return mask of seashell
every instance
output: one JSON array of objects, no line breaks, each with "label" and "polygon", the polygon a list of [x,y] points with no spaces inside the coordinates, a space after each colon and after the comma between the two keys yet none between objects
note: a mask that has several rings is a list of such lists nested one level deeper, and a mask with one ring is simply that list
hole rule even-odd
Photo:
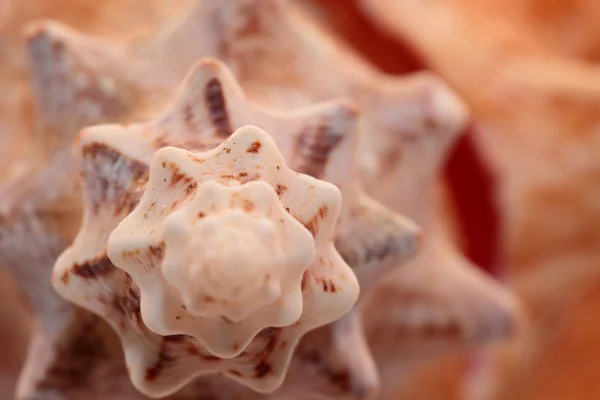
[{"label": "seashell", "polygon": [[[189,153],[161,150],[155,155],[166,167],[154,170],[154,179],[149,182],[138,206],[111,234],[107,250],[110,259],[139,283],[142,301],[142,318],[150,329],[163,335],[186,333],[202,341],[210,352],[221,357],[232,357],[238,355],[258,332],[268,326],[286,326],[296,321],[302,313],[302,295],[299,287],[302,277],[315,257],[315,245],[309,231],[285,210],[273,188],[263,181],[253,181],[238,187],[240,181],[219,183],[209,180],[190,183],[190,191],[198,185],[195,197],[186,205],[177,205],[171,211],[165,201],[174,197],[166,182],[176,172],[185,176],[206,176],[225,162],[232,162],[238,158],[211,164],[201,159],[201,169],[190,163]],[[162,263],[146,250],[151,248],[166,252]],[[297,183],[287,177],[282,178],[288,187]],[[183,303],[186,312],[174,319]],[[158,236],[154,232],[157,226],[162,228]],[[229,248],[235,243],[235,254]],[[149,276],[156,271],[157,278]],[[253,161],[241,160],[247,164]]]},{"label": "seashell", "polygon": [[[309,183],[296,187],[280,156],[274,153],[273,144],[262,132],[247,128],[238,131],[220,146],[208,153],[213,160],[174,149],[162,149],[155,154],[149,173],[149,185],[140,203],[108,239],[108,235],[135,205],[147,179],[146,165],[155,149],[165,143],[182,143],[196,136],[189,147],[203,149],[213,147],[222,135],[222,118],[230,116],[215,107],[223,106],[220,81],[215,77],[220,65],[213,61],[204,61],[190,76],[185,87],[168,111],[149,124],[133,124],[126,128],[113,125],[87,129],[79,139],[76,153],[86,184],[86,210],[82,229],[73,246],[60,257],[55,266],[54,283],[58,291],[72,301],[106,318],[122,335],[134,384],[143,391],[155,395],[164,395],[177,389],[199,373],[221,371],[261,391],[272,390],[279,384],[295,343],[302,333],[337,318],[348,310],[358,293],[350,271],[336,273],[336,265],[344,265],[330,243],[337,208],[335,194],[319,200],[317,181],[310,177]],[[263,196],[278,197],[305,226],[286,226],[285,230],[298,247],[293,249],[291,275],[282,277],[282,272],[272,272],[272,282],[283,297],[271,307],[266,305],[279,297],[277,292],[265,300],[264,310],[244,310],[222,302],[233,296],[225,287],[225,300],[213,292],[191,293],[185,287],[186,274],[172,272],[179,264],[177,257],[185,254],[181,247],[186,241],[176,223],[178,219],[189,220],[187,213],[204,214],[199,227],[214,232],[215,217],[209,210],[224,194],[212,185],[192,180],[194,175],[245,183],[260,178],[272,180],[273,190],[258,183],[247,183],[256,210],[272,211],[278,225],[283,217],[272,210],[274,205],[256,203]],[[171,367],[156,367],[155,357],[162,355],[160,342],[149,348],[142,343],[160,338],[145,327],[163,335],[191,334],[198,339],[198,352],[205,355],[196,368],[176,374],[179,363],[190,363],[188,353],[179,360],[173,354]],[[267,327],[287,326],[297,321],[292,327],[283,328],[277,335],[285,345],[280,351],[270,350],[255,362],[261,373],[245,371],[265,346],[248,344],[257,333]],[[327,272],[314,268],[304,278],[304,299],[299,304],[300,282],[310,260],[310,234],[316,238],[318,262]],[[131,309],[115,308],[112,299],[130,295],[138,284],[140,299],[128,297],[126,304],[140,302],[140,315]],[[205,304],[207,295],[222,307],[202,316],[198,315],[198,295]],[[308,200],[298,203],[300,192],[319,204],[317,208],[298,208]],[[326,306],[316,293],[340,297],[341,307],[328,299]],[[184,305],[196,304],[188,312],[177,316],[173,311],[180,308]],[[168,177],[170,186],[180,184],[171,195],[163,191]],[[197,320],[211,321],[221,328],[200,327]],[[197,193],[197,200],[185,206],[183,200],[192,193]],[[233,360],[215,364],[216,354]],[[130,275],[115,273],[111,261]],[[163,218],[164,206],[172,208],[174,212]],[[231,221],[242,221],[239,209]],[[157,256],[167,253],[163,266]],[[169,257],[169,248],[176,248],[175,256]],[[233,112],[231,118],[235,124],[239,117]],[[297,320],[301,311],[309,317]],[[174,287],[185,290],[168,294]],[[310,312],[311,307],[318,307],[319,313]],[[162,290],[157,288],[157,281],[165,285]],[[156,198],[148,197],[155,193],[164,193]],[[183,346],[187,348],[191,342],[186,338]],[[146,227],[140,231],[140,218]],[[108,255],[102,255],[107,242]],[[218,103],[213,99],[216,86]],[[162,274],[147,274],[162,269]],[[170,177],[164,176],[168,165]],[[164,218],[164,232],[159,228]],[[155,219],[158,226],[148,226]],[[277,276],[290,282],[277,281]],[[213,98],[205,94],[211,89]],[[288,243],[286,253],[292,250]]]},{"label": "seashell", "polygon": [[[57,376],[56,370],[68,370],[78,365],[85,356],[60,350],[73,346],[86,347],[81,343],[88,341],[90,347],[95,346],[98,339],[81,339],[88,330],[86,321],[94,319],[90,316],[82,317],[81,311],[56,295],[50,284],[50,270],[60,252],[69,245],[78,230],[81,212],[80,202],[76,193],[77,183],[70,155],[66,149],[78,129],[86,124],[118,117],[108,105],[116,100],[114,96],[108,97],[92,82],[86,87],[64,84],[70,80],[64,78],[83,72],[77,68],[91,60],[73,60],[73,54],[63,51],[68,48],[60,39],[61,31],[54,25],[47,29],[43,26],[35,25],[28,30],[31,37],[30,54],[35,80],[35,90],[38,95],[38,131],[32,135],[35,144],[31,146],[29,162],[19,171],[20,178],[9,181],[0,191],[1,202],[0,233],[0,264],[12,272],[38,316],[30,350],[18,383],[17,396],[23,398],[40,395],[41,388],[76,386],[68,374]],[[95,104],[104,97],[107,101]]]},{"label": "seashell", "polygon": [[[40,305],[36,308],[39,314],[48,318],[44,324],[52,323],[53,329],[40,326],[36,346],[29,354],[28,363],[21,377],[20,392],[24,397],[40,391],[40,385],[60,387],[60,391],[76,389],[71,381],[50,379],[53,368],[64,367],[80,361],[55,353],[56,339],[54,335],[62,334],[61,347],[67,348],[87,340],[84,333],[87,328],[80,323],[79,311],[56,297],[44,280],[32,280],[22,275],[36,272],[29,269],[29,265],[40,265],[39,257],[50,264],[75,234],[80,216],[78,201],[73,195],[75,179],[70,175],[59,171],[72,171],[70,158],[61,152],[61,145],[50,148],[56,152],[56,156],[50,156],[51,164],[40,169],[33,168],[26,182],[18,186],[7,188],[4,197],[6,212],[15,215],[9,222],[3,222],[5,248],[4,255],[11,255],[11,261],[3,264],[22,276],[21,284],[28,292],[32,300]],[[45,62],[35,63],[35,68],[51,68],[55,65],[66,65],[86,71],[90,77],[87,81],[93,88],[102,76],[89,60],[98,60],[101,56],[100,46],[87,46],[87,38],[72,38],[72,31],[55,24],[43,24],[32,30],[34,45],[39,51],[32,51],[33,58],[49,54],[43,51],[43,45],[52,46],[58,42],[63,50],[58,58],[42,58]],[[139,85],[134,85],[129,79],[114,79],[115,86],[131,88],[116,93],[145,93],[123,98],[130,100],[121,102],[124,109],[110,117],[126,121],[150,111],[167,96],[160,95],[149,98]],[[53,232],[62,220],[71,222],[63,231],[62,237],[53,240],[49,249],[33,255],[35,262],[24,256],[13,243],[36,243],[40,250],[48,248],[46,232]],[[42,98],[45,90],[56,90],[53,81],[62,81],[74,85],[77,81],[72,79],[71,70],[54,69],[55,74],[48,74],[43,70],[35,74],[47,77],[46,84],[41,78],[38,87]],[[98,90],[84,91],[76,96],[71,96],[67,93],[74,87],[63,84],[59,87],[66,92],[64,107],[79,110],[78,103],[91,94],[98,94]],[[55,127],[52,131],[56,136],[52,143],[67,143],[73,133],[68,130],[75,125],[72,120],[64,118],[66,128]],[[311,110],[299,114],[297,124],[299,131],[310,126]],[[329,107],[324,107],[325,111],[316,115],[315,119],[327,132]],[[43,212],[52,217],[41,221],[36,220],[38,211],[48,209],[51,213]],[[100,362],[95,370],[101,375],[106,363]],[[44,362],[39,362],[39,354],[56,354],[57,356],[44,357]],[[85,113],[72,113],[72,118],[86,118]],[[283,132],[287,132],[283,123],[272,122]],[[161,92],[162,85],[153,83],[151,88]],[[108,52],[118,58],[122,53],[117,50]],[[108,113],[102,102],[98,105],[102,113]],[[56,186],[49,187],[44,183],[54,181]],[[341,115],[353,115],[342,108]],[[141,98],[147,100],[140,105],[136,100]],[[79,56],[89,50],[93,55]],[[23,230],[24,223],[33,227]],[[132,68],[136,73],[145,70]],[[115,369],[109,365],[104,371]],[[310,133],[305,133],[305,138],[311,138]],[[26,206],[19,211],[18,204]],[[332,106],[334,116],[337,108]],[[106,388],[99,388],[100,393]]]},{"label": "seashell", "polygon": [[[417,228],[412,224],[371,201],[357,189],[353,179],[352,169],[340,169],[335,166],[352,160],[356,137],[354,133],[344,140],[335,139],[346,127],[345,119],[354,117],[355,112],[344,105],[337,114],[331,105],[331,111],[326,107],[314,119],[314,123],[308,122],[313,108],[297,114],[298,130],[304,132],[299,140],[289,140],[293,135],[283,133],[274,137],[284,152],[290,164],[300,171],[323,177],[337,184],[344,193],[347,204],[342,210],[336,241],[336,245],[345,249],[344,257],[353,260],[353,266],[361,282],[368,283],[387,270],[400,264],[414,252],[417,245]],[[167,84],[157,78],[140,81],[151,82],[150,88],[145,88],[129,77],[136,76],[152,77],[151,67],[142,62],[123,61],[123,51],[115,49],[108,51],[107,60],[101,61],[104,66],[102,73],[95,67],[103,57],[100,46],[86,46],[87,38],[74,38],[74,32],[48,23],[43,29],[52,30],[51,37],[57,37],[64,45],[65,51],[75,66],[82,63],[89,77],[88,82],[99,82],[99,76],[106,76],[106,70],[111,71],[109,77],[117,89],[114,93],[138,93],[130,97],[133,101],[122,101],[124,108],[118,118],[127,121],[152,113],[168,96]],[[237,110],[237,104],[245,102],[236,84],[228,83],[227,72],[223,72],[223,93],[229,110]],[[276,133],[283,130],[280,122],[265,120],[260,126]],[[252,116],[248,121],[257,122],[251,110],[247,109],[237,117],[232,111],[231,121],[246,115]],[[329,158],[324,154],[314,157],[316,149],[334,152]],[[127,64],[132,73],[124,73],[121,67],[114,67],[113,63],[117,65]],[[328,150],[322,146],[332,140],[339,144]],[[187,143],[183,139],[175,144],[194,147],[198,144]],[[180,140],[175,138],[161,137],[155,145],[166,140]],[[83,57],[78,54],[93,51],[95,55]],[[138,104],[137,99],[143,99],[142,105]],[[367,349],[357,354],[368,354]],[[96,63],[86,62],[95,58]],[[334,129],[326,129],[330,124]],[[51,61],[43,65],[52,65]],[[357,337],[356,333],[349,337]],[[354,330],[355,325],[349,325]],[[365,249],[356,253],[361,248]]]},{"label": "seashell", "polygon": [[[90,128],[80,138],[76,154],[84,174],[87,207],[82,230],[71,247],[57,261],[53,275],[55,288],[64,296],[106,318],[121,335],[133,382],[141,391],[154,396],[163,396],[177,389],[200,373],[220,371],[259,391],[270,391],[279,386],[296,341],[304,332],[338,318],[350,308],[358,294],[358,286],[351,272],[334,250],[331,239],[340,198],[334,186],[294,173],[286,167],[272,140],[261,129],[249,127],[240,129],[218,147],[204,154],[164,147],[152,157],[146,185],[144,166],[146,159],[135,157],[144,140],[135,141],[135,136],[147,135],[146,142],[153,143],[165,119],[181,117],[181,110],[177,108],[151,122],[118,129],[114,126]],[[245,229],[272,230],[267,239],[284,247],[276,260],[262,259],[271,270],[254,269],[244,280],[271,283],[276,287],[262,303],[256,296],[238,300],[249,302],[259,301],[259,308],[246,309],[231,302],[244,292],[229,285],[241,282],[223,275],[228,271],[181,272],[181,261],[196,269],[197,262],[186,259],[190,254],[185,245],[213,244],[215,249],[206,248],[199,256],[216,268],[232,268],[224,247],[233,231]],[[106,236],[129,210],[119,199],[125,198],[134,203],[145,185],[145,190],[138,204],[108,238],[107,255],[101,250],[107,243]],[[167,355],[161,343],[174,335],[185,335],[181,339]],[[203,279],[212,283],[209,293],[197,290]],[[272,214],[268,221],[251,221],[262,213]],[[288,187],[288,194],[276,195],[277,184]],[[327,279],[332,291],[321,289],[320,279]],[[312,233],[305,226],[314,220],[317,227]],[[194,345],[197,353],[191,355],[185,350]],[[298,249],[290,247],[290,240],[298,240]],[[276,346],[266,350],[264,346],[274,340]],[[186,226],[191,217],[196,220],[193,227]],[[129,142],[115,139],[130,135]],[[109,190],[98,190],[103,181]],[[214,308],[203,304],[217,302]],[[155,360],[168,357],[168,363]],[[214,227],[220,220],[218,235]],[[112,266],[112,259],[122,272]],[[187,281],[196,281],[192,288]],[[137,302],[140,306],[125,306]],[[248,179],[261,181],[245,183]]]},{"label": "seashell", "polygon": [[[351,126],[357,114],[348,102],[335,101],[327,106],[312,106],[295,115],[297,128],[290,126],[289,130],[298,129],[297,135],[284,132],[275,135],[275,139],[292,167],[297,170],[336,184],[343,192],[348,204],[342,211],[337,245],[341,247],[341,235],[350,243],[344,246],[348,252],[357,247],[352,243],[370,241],[372,249],[380,252],[383,244],[389,249],[383,257],[389,266],[399,265],[413,254],[417,246],[418,229],[408,221],[368,202],[356,186],[356,172],[351,168],[342,170],[336,166],[353,162],[357,139],[356,127]],[[127,61],[123,55],[124,50],[103,46],[107,49],[102,56],[97,41],[82,37],[75,37],[75,33],[59,26],[48,24],[45,29],[53,32],[47,35],[60,37],[66,50],[71,51],[70,59],[73,64],[84,64],[79,68],[88,72],[89,87],[100,86],[102,81],[112,82],[113,90],[121,99],[114,99],[109,96],[104,96],[109,104],[124,104],[120,107],[112,106],[121,112],[113,117],[126,122],[152,113],[156,108],[155,104],[161,104],[169,97],[167,80],[154,78],[150,68],[143,62]],[[214,66],[215,73],[222,82],[223,101],[230,115],[228,119],[206,115],[193,118],[216,118],[214,129],[220,130],[223,137],[231,132],[231,125],[242,126],[241,120],[252,121],[270,132],[278,132],[282,130],[281,122],[265,120],[260,116],[264,111],[260,107],[249,110],[244,106],[247,100],[230,72],[219,66]],[[373,260],[360,260],[356,254],[348,254],[357,260],[356,271],[372,271]],[[381,231],[378,239],[372,239],[369,231],[363,234],[355,226],[364,226],[368,229]],[[134,83],[139,75],[146,77],[144,87]],[[379,222],[384,220],[390,220],[384,230]],[[72,76],[74,72],[64,71],[61,76]],[[345,139],[339,133],[349,131]],[[55,110],[51,110],[50,115],[61,114]],[[46,65],[59,62],[46,60]],[[315,112],[315,117],[308,121],[309,116]],[[358,263],[368,264],[363,269]],[[65,118],[55,118],[64,123]],[[107,66],[99,69],[98,64]],[[235,110],[244,107],[240,113]],[[94,64],[86,60],[96,60]],[[96,94],[94,98],[104,98]],[[368,249],[366,253],[374,253]]]},{"label": "seashell", "polygon": [[[183,14],[180,21],[169,23],[162,32],[134,49],[141,58],[156,61],[168,60],[170,73],[179,79],[196,59],[208,56],[218,58],[228,65],[252,102],[271,107],[286,105],[305,105],[345,95],[354,101],[361,112],[364,136],[371,132],[382,131],[389,133],[389,141],[398,140],[404,136],[420,137],[423,130],[429,128],[433,137],[437,133],[451,139],[466,125],[468,113],[463,103],[449,91],[442,81],[428,73],[407,77],[396,78],[380,73],[369,65],[343,43],[310,20],[293,2],[277,0],[230,0],[224,1],[207,0],[196,2],[188,13]],[[266,67],[261,69],[253,68],[258,57]],[[211,40],[189,40],[189,38],[211,38]],[[360,136],[359,143],[367,140]]]},{"label": "seashell", "polygon": [[[80,54],[93,51],[83,42],[70,57],[91,71],[88,82],[100,82],[99,77],[108,76],[116,89],[112,93],[140,93],[120,103],[123,112],[110,118],[125,122],[140,120],[155,114],[171,95],[173,85],[198,57],[207,55],[218,56],[230,66],[244,88],[249,99],[261,107],[248,107],[243,96],[227,82],[227,71],[219,77],[229,120],[229,130],[221,112],[211,114],[204,111],[218,106],[219,100],[205,101],[200,96],[200,112],[191,116],[193,123],[213,138],[218,131],[226,132],[216,140],[192,139],[166,134],[154,141],[126,145],[137,159],[148,159],[156,150],[169,144],[202,152],[217,145],[237,127],[252,123],[272,133],[288,164],[294,169],[334,183],[342,191],[344,202],[335,236],[335,242],[345,260],[353,267],[364,291],[386,272],[401,264],[413,254],[420,240],[416,227],[368,197],[357,183],[357,168],[342,168],[338,166],[362,164],[364,175],[388,172],[391,184],[395,173],[415,183],[420,190],[420,181],[409,172],[413,163],[424,176],[436,173],[438,160],[432,160],[431,154],[444,153],[466,120],[466,109],[441,83],[430,75],[422,75],[420,84],[411,84],[413,78],[389,78],[377,73],[344,47],[313,26],[287,3],[274,1],[255,2],[249,1],[204,2],[196,6],[203,12],[189,13],[188,24],[179,24],[175,30],[151,39],[143,46],[105,52],[111,46],[103,44],[97,47],[95,63]],[[319,389],[348,393],[357,399],[372,395],[378,386],[375,369],[361,331],[357,309],[336,324],[311,332],[311,341],[335,344],[327,348],[319,347],[315,357],[309,341],[302,341],[298,349],[310,355],[293,361],[291,367],[300,381],[304,373],[317,370]],[[314,111],[306,111],[306,115],[296,114],[298,131],[288,119],[285,123],[265,118],[262,107],[281,107],[287,104],[306,104],[340,95],[352,96],[364,113],[361,132],[381,134],[384,140],[371,140],[352,132],[340,138],[355,117],[355,111],[345,106],[337,113],[324,113],[308,122]],[[262,31],[257,35],[247,31],[241,39],[234,32],[255,17]],[[407,195],[414,206],[414,219],[427,214],[429,204]],[[258,74],[257,68],[248,68],[259,53],[273,73]],[[356,359],[344,358],[338,343],[350,343],[355,350]],[[164,122],[171,132],[181,132],[182,118]],[[381,168],[378,159],[391,147],[397,154],[388,154],[389,168]],[[61,35],[68,51],[74,32]],[[420,159],[411,148],[432,151]],[[94,67],[102,57],[107,57],[102,70]],[[311,126],[304,138],[299,133],[304,126]],[[200,31],[204,40],[189,41]],[[179,348],[165,340],[164,349]],[[398,192],[408,185],[389,185]],[[117,140],[124,146],[128,140],[123,136]],[[324,124],[337,127],[330,130],[320,128]],[[73,75],[67,72],[67,81],[74,82]],[[243,18],[223,18],[237,14]],[[324,146],[326,155],[318,153]],[[381,197],[386,190],[378,190]]]}]

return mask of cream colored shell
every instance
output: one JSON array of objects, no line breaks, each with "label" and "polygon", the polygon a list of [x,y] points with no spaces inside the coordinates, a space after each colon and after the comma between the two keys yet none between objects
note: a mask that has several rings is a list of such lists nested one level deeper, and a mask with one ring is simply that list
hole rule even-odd
[{"label": "cream colored shell", "polygon": [[[53,284],[61,296],[105,318],[121,337],[131,378],[135,386],[145,394],[158,398],[172,393],[200,374],[220,372],[260,392],[272,391],[281,384],[295,345],[303,333],[339,318],[351,308],[358,296],[358,284],[355,276],[333,247],[334,225],[340,210],[340,193],[336,186],[290,171],[269,135],[257,127],[242,127],[216,148],[223,139],[218,118],[221,102],[206,96],[206,89],[214,84],[214,61],[199,64],[167,111],[148,123],[124,126],[107,125],[88,128],[78,137],[74,150],[75,160],[83,176],[85,209],[82,227],[72,246],[59,257],[53,272]],[[281,286],[293,285],[296,295],[285,293],[285,307],[278,308],[279,316],[269,314],[266,320],[251,318],[236,322],[227,318],[200,317],[187,313],[179,302],[180,313],[152,313],[147,304],[160,300],[161,292],[156,285],[171,289],[161,275],[165,270],[163,260],[173,236],[161,237],[163,219],[156,217],[154,229],[140,226],[130,241],[120,240],[118,232],[109,243],[109,235],[132,211],[134,220],[144,206],[152,214],[147,200],[156,184],[168,184],[168,190],[164,192],[165,217],[193,206],[194,195],[210,188],[202,186],[209,179],[215,184],[231,186],[226,191],[236,190],[253,181],[267,182],[271,189],[258,189],[262,193],[277,194],[280,206],[302,225],[294,235],[309,235],[315,256],[303,275],[299,264],[280,280]],[[133,262],[125,264],[118,249],[140,247],[154,240],[140,257],[145,261],[146,274],[134,271]],[[278,120],[282,128],[303,130],[299,116],[291,114]],[[146,320],[167,315],[174,319],[161,326]],[[167,167],[178,168],[190,176],[170,169],[170,180],[163,176],[163,161]],[[156,150],[171,143],[196,151],[191,153],[172,148]],[[190,113],[205,114],[208,119],[189,119]],[[129,271],[131,275],[113,265],[113,261]],[[218,357],[216,353],[225,355],[230,358]],[[165,306],[176,304],[165,301]]]},{"label": "cream colored shell", "polygon": [[[334,186],[293,172],[286,167],[272,140],[257,128],[248,127],[237,131],[225,144],[203,155],[166,147],[155,154],[150,167],[150,178],[139,204],[111,235],[108,244],[108,255],[115,265],[131,275],[141,292],[141,313],[144,323],[154,332],[162,335],[187,334],[194,336],[212,353],[220,357],[234,357],[241,353],[256,334],[264,328],[288,326],[297,321],[303,312],[312,313],[310,309],[303,308],[301,282],[308,267],[319,275],[328,276],[334,266],[331,238],[341,199]],[[315,235],[313,240],[312,233],[295,218],[306,221]],[[243,180],[264,179],[241,184],[235,177]],[[331,290],[344,293],[346,285]],[[164,252],[164,258],[155,256]]]}]

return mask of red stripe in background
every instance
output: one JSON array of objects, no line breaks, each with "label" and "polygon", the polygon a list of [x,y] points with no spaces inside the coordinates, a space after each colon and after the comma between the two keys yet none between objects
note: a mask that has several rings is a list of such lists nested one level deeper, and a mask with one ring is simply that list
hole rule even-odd
[{"label": "red stripe in background", "polygon": [[500,219],[498,207],[496,203],[496,181],[473,143],[477,128],[472,124],[457,142],[447,162],[444,172],[444,176],[448,184],[449,191],[458,214],[460,227],[465,239],[463,252],[470,260],[489,273],[497,277],[501,275],[499,258],[500,240]]},{"label": "red stripe in background", "polygon": [[407,44],[379,29],[361,11],[355,0],[312,0],[318,9],[325,12],[327,26],[335,31],[368,60],[382,71],[393,74],[402,74],[427,69],[422,59],[409,49]]}]

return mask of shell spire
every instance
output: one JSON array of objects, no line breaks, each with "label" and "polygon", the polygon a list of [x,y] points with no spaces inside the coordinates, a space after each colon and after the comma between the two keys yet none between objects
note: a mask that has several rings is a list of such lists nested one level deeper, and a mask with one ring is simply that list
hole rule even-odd
[{"label": "shell spire", "polygon": [[[229,358],[239,355],[259,331],[267,327],[287,326],[297,321],[303,311],[300,287],[303,276],[315,258],[326,260],[331,257],[316,250],[314,240],[325,240],[333,234],[331,228],[338,212],[339,194],[328,192],[313,180],[303,182],[289,171],[280,155],[273,152],[274,144],[266,135],[248,127],[240,130],[226,142],[203,157],[173,148],[160,149],[153,158],[149,173],[150,179],[138,206],[114,230],[108,241],[108,257],[139,284],[141,295],[141,314],[145,324],[153,331],[162,335],[188,334],[197,338],[215,355]],[[296,206],[319,201],[319,207],[313,210],[293,207],[303,192],[307,199]],[[298,221],[318,221],[318,230],[309,230]],[[271,185],[259,179],[267,179],[268,169],[274,169]],[[275,187],[286,187],[286,193],[278,196]],[[164,280],[169,285],[159,292],[158,285]],[[235,163],[235,171],[225,170],[230,163]],[[156,278],[150,277],[148,271],[155,271]],[[240,185],[248,177],[254,180]],[[194,194],[193,198],[186,203],[186,197]],[[214,174],[220,169],[225,169],[222,174]],[[157,259],[164,251],[164,260]]]},{"label": "shell spire", "polygon": [[[333,246],[334,225],[340,208],[340,192],[332,185],[289,170],[274,142],[262,129],[249,126],[238,129],[216,148],[219,132],[210,118],[197,117],[198,123],[185,124],[187,109],[199,95],[204,96],[217,62],[204,61],[191,73],[171,106],[151,122],[126,126],[108,125],[87,128],[79,137],[73,151],[84,180],[85,208],[83,226],[72,247],[63,253],[55,265],[52,282],[61,295],[105,318],[121,336],[132,380],[138,389],[152,397],[170,394],[201,373],[221,372],[259,391],[271,391],[281,384],[295,344],[305,332],[343,316],[358,298],[358,283]],[[240,269],[240,253],[231,254],[231,250],[242,239],[266,250],[243,262],[246,268]],[[241,104],[227,113],[235,127],[244,111],[252,113],[252,108]],[[213,102],[197,102],[198,110],[190,110],[192,115],[202,115]],[[285,127],[285,119],[271,116],[262,120]],[[225,101],[231,108],[234,101],[230,95]],[[294,126],[294,115],[289,114],[290,126]],[[173,142],[183,148],[165,147]]]},{"label": "shell spire", "polygon": [[[78,181],[66,147],[81,123],[94,122],[79,105],[70,95],[65,97],[74,106],[63,120],[55,119],[58,124],[41,123],[40,133],[52,137],[52,148],[42,149],[48,153],[63,153],[48,165],[37,165],[28,172],[27,183],[4,188],[2,192],[2,218],[0,224],[3,266],[13,270],[32,301],[41,321],[22,376],[19,392],[21,396],[32,396],[64,386],[77,391],[67,380],[53,378],[53,371],[83,362],[78,353],[68,353],[84,343],[94,346],[97,340],[86,336],[87,325],[80,323],[81,310],[56,296],[46,280],[30,280],[31,276],[39,276],[39,270],[48,271],[58,255],[74,237],[81,217],[81,203],[74,191]],[[59,44],[61,57],[34,64],[33,73],[49,85],[39,85],[40,96],[51,96],[49,91],[77,88],[77,74],[59,72],[61,63],[85,70],[89,75],[86,82],[98,82],[105,78],[114,83],[116,93],[127,94],[130,90],[141,95],[122,96],[114,113],[98,102],[100,120],[111,119],[128,122],[162,107],[170,91],[149,73],[154,68],[126,57],[120,49],[97,44],[89,38],[59,24],[43,22],[31,29],[35,49],[30,56],[35,59],[55,42]],[[148,160],[155,151],[166,145],[166,138],[173,137],[171,144],[187,149],[208,150],[222,142],[223,138],[199,131],[170,133],[165,127],[185,114],[178,113],[156,131],[151,137],[142,133],[126,135],[115,125],[103,133],[112,137],[116,146],[106,146],[101,139],[78,154],[90,207],[101,213],[107,221],[123,217],[135,207],[148,176],[148,166],[139,160]],[[295,137],[295,132],[304,132],[312,126],[319,126],[343,136],[348,123],[352,124],[353,110],[346,101],[335,101],[293,112],[278,114],[250,106],[243,101],[235,108],[243,111],[235,121],[234,130],[254,121]],[[90,246],[89,261],[77,265],[75,276],[92,276],[91,281],[114,269],[102,248]],[[131,314],[136,309],[138,290],[126,279],[116,280],[120,295],[101,296],[102,301],[113,301],[113,308]],[[90,377],[103,375],[107,369],[112,370],[118,363],[103,359],[100,353],[84,362],[90,365]],[[155,339],[151,354],[166,346],[180,351],[187,343],[170,346],[171,341]],[[210,65],[216,64],[218,69],[225,69],[216,61],[205,60],[198,65],[210,79],[215,77]],[[112,226],[105,231],[96,231],[97,236],[90,238],[92,243],[105,243]],[[64,352],[40,361],[41,354],[52,354],[56,351],[57,335],[64,335],[60,342]],[[264,344],[273,343],[270,335],[263,334],[255,346],[256,351]],[[35,244],[36,251],[32,252],[26,247],[14,247],[15,240]],[[128,145],[132,156],[118,157],[120,145]],[[203,98],[203,91],[191,91],[190,103]],[[89,391],[100,395],[104,389],[90,384]],[[105,338],[112,351],[119,348],[111,338]],[[101,205],[114,200],[113,208],[107,210]],[[144,359],[149,365],[158,366],[151,356]],[[329,120],[338,121],[335,129],[328,129]],[[149,383],[157,369],[149,368]],[[110,378],[118,381],[123,378],[116,372]],[[286,345],[293,343],[284,335],[280,335]],[[42,77],[55,77],[46,81]],[[82,138],[75,140],[80,146]],[[283,186],[274,190],[285,190]]]}]

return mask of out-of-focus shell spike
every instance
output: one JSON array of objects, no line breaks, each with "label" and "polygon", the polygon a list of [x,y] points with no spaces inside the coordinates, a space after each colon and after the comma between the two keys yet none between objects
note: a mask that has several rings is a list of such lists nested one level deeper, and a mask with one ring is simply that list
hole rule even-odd
[{"label": "out-of-focus shell spike", "polygon": [[[395,211],[408,216],[425,229],[429,228],[431,216],[433,190],[441,168],[448,153],[457,139],[465,130],[469,121],[469,111],[465,104],[443,84],[439,78],[429,73],[418,73],[403,81],[390,80],[372,100],[370,117],[379,122],[379,129],[372,131],[373,137],[361,139],[359,150],[360,173],[361,181],[370,195]],[[422,193],[418,197],[413,193]]]},{"label": "out-of-focus shell spike", "polygon": [[[500,284],[478,270],[446,244],[437,242],[440,238],[434,238],[435,243],[429,243],[426,251],[413,262],[420,264],[414,268],[395,271],[389,280],[380,283],[367,299],[364,317],[368,327],[367,335],[374,354],[386,375],[381,378],[393,383],[397,374],[426,360],[451,352],[506,338],[522,329],[524,322],[524,313],[517,299]],[[376,312],[382,303],[391,305],[383,312]]]},{"label": "out-of-focus shell spike", "polygon": [[417,252],[421,244],[421,229],[411,221],[389,210],[366,195],[356,188],[352,188],[343,193],[346,195],[343,209],[337,227],[337,233],[335,239],[336,247],[346,262],[353,267],[361,283],[361,288],[364,290],[385,273],[404,263]]},{"label": "out-of-focus shell spike", "polygon": [[[353,104],[346,100],[336,100],[331,102],[329,108],[321,107],[321,120],[315,120],[313,124],[308,125],[293,139],[292,152],[289,157],[291,166],[298,171],[319,179],[324,178],[340,187],[347,185],[356,180],[355,168],[339,168],[340,165],[352,165],[357,143],[357,122],[358,112]],[[309,108],[304,111],[305,115],[313,111]],[[283,143],[284,137],[278,138]]]},{"label": "out-of-focus shell spike", "polygon": [[340,377],[340,384],[347,385],[349,394],[351,399],[374,399],[379,390],[379,379],[376,366],[371,355],[364,332],[359,309],[355,309],[330,327],[333,334],[329,358],[329,363],[333,368],[335,374]]},{"label": "out-of-focus shell spike", "polygon": [[[132,78],[137,71],[139,75],[139,66],[134,63],[126,63],[125,49],[112,43],[89,37],[57,22],[49,21],[41,21],[30,24],[26,31],[31,69],[38,113],[38,134],[43,144],[42,148],[47,152],[62,148],[68,145],[76,131],[86,125],[111,120],[122,120],[127,113],[131,111],[132,105],[138,105],[143,98],[141,87]],[[128,78],[120,71],[128,71]]]},{"label": "out-of-focus shell spike", "polygon": [[[170,62],[170,72],[179,79],[199,57],[214,56],[227,62],[236,74],[243,73],[265,76],[267,71],[275,73],[274,79],[281,75],[277,73],[276,66],[265,63],[262,68],[250,70],[245,62],[235,62],[234,57],[241,54],[245,61],[257,60],[255,54],[257,48],[270,54],[278,50],[279,46],[270,50],[262,41],[251,39],[264,37],[265,27],[272,33],[280,22],[276,16],[281,4],[271,0],[255,1],[223,0],[191,1],[188,11],[177,21],[170,21],[158,35],[136,49],[142,56],[150,57],[162,63]],[[190,38],[204,38],[200,40],[194,40],[194,44],[190,47]]]},{"label": "out-of-focus shell spike", "polygon": [[372,359],[368,345],[364,336],[359,309],[355,308],[339,320],[334,323],[308,333],[300,342],[292,360],[289,373],[284,385],[277,393],[278,397],[292,400],[309,399],[317,393],[324,398],[338,398],[362,400],[374,399],[379,389],[379,380],[376,366]]},{"label": "out-of-focus shell spike", "polygon": [[247,118],[252,115],[252,111],[246,112],[249,108],[241,89],[227,69],[217,60],[206,58],[198,62],[187,77],[179,96],[171,107],[157,123],[175,135],[192,131],[200,133],[197,138],[224,141],[240,124],[240,119]]}]

